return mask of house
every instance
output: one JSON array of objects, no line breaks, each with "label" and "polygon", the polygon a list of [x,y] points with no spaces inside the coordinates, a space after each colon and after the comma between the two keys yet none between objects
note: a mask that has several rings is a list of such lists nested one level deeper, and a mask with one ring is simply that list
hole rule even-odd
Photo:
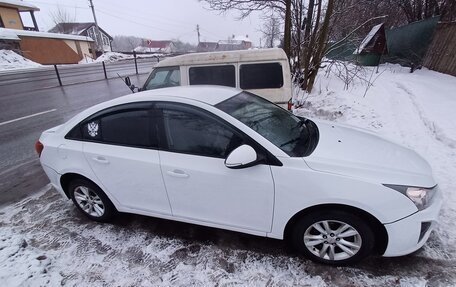
[{"label": "house", "polygon": [[218,42],[199,42],[196,50],[198,51],[196,52],[211,52],[216,51]]},{"label": "house", "polygon": [[218,41],[216,51],[223,51],[240,50],[244,50],[252,48],[252,43],[248,37],[248,35],[244,36],[235,36],[233,35],[232,37],[226,40],[222,40]]},{"label": "house", "polygon": [[[13,0],[4,0],[0,2],[0,28],[5,28],[23,30],[27,30],[38,31],[38,26],[33,12],[41,10],[37,6],[23,1]],[[21,13],[30,13],[30,16],[35,27],[25,27],[22,20]]]},{"label": "house", "polygon": [[60,23],[55,26],[47,32],[56,33],[69,34],[73,35],[86,36],[92,38],[97,44],[97,53],[109,52],[112,51],[112,44],[113,38],[105,31],[99,27],[99,31],[100,33],[98,37],[96,37],[97,33],[96,32],[96,26],[94,22],[78,23],[80,22],[68,22],[64,23]]},{"label": "house", "polygon": [[134,51],[137,52],[145,52],[162,53],[167,54],[171,53],[176,52],[176,48],[173,42],[169,40],[145,40],[142,45],[135,48]]},{"label": "house", "polygon": [[[0,49],[7,49],[12,50],[35,62],[42,64],[72,64],[77,63],[87,55],[95,56],[93,53],[93,42],[92,38],[86,36],[68,35],[60,34],[56,33],[40,32],[33,13],[40,10],[34,5],[24,1],[10,0],[0,0]],[[20,13],[29,13],[33,23],[34,27],[28,27],[24,26]]]}]

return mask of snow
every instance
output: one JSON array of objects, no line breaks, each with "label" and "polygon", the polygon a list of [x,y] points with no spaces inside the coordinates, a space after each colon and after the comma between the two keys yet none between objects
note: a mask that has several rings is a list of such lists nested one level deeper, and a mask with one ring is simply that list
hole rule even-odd
[{"label": "snow", "polygon": [[77,63],[80,64],[88,64],[97,62],[93,59],[93,58],[88,55],[84,55],[83,59],[82,59]]},{"label": "snow", "polygon": [[238,36],[240,35],[236,36],[232,39],[238,41],[253,42],[247,37],[249,36]]},{"label": "snow", "polygon": [[1,2],[0,0],[0,4],[5,4],[2,6],[9,6],[18,7],[19,9],[19,11],[39,11],[40,9],[36,6],[28,2],[27,2],[20,0],[2,0]]},{"label": "snow", "polygon": [[10,50],[2,50],[4,49],[0,50],[0,71],[4,70],[19,69],[33,68],[42,67],[42,65],[25,58]]},{"label": "snow", "polygon": [[30,37],[49,38],[54,39],[73,40],[89,42],[93,42],[93,41],[90,37],[84,36],[71,35],[67,34],[53,33],[46,32],[30,31],[14,29],[0,28],[0,35],[4,33],[8,33],[10,35],[23,36]]},{"label": "snow", "polygon": [[397,258],[370,257],[357,266],[335,268],[313,263],[289,251],[281,241],[251,236],[232,232],[134,215],[122,215],[111,224],[102,224],[91,221],[80,215],[70,201],[64,199],[49,186],[23,201],[0,209],[0,280],[3,286],[242,286],[397,286],[405,287],[456,286],[456,230],[453,225],[456,220],[456,198],[452,191],[456,185],[455,121],[451,118],[456,107],[455,90],[456,78],[424,69],[409,73],[409,69],[394,65],[382,65],[377,75],[372,67],[362,70],[362,77],[376,79],[366,93],[365,81],[359,79],[345,91],[337,72],[320,73],[313,92],[309,96],[297,91],[294,100],[302,102],[303,107],[294,112],[309,117],[328,119],[369,129],[414,149],[426,158],[434,169],[435,176],[446,199],[440,217],[441,222],[422,250],[408,256]]},{"label": "snow", "polygon": [[6,29],[0,28],[0,40],[7,40],[20,41],[20,39],[17,35],[17,34],[12,31],[11,31],[8,29]]},{"label": "snow", "polygon": [[[135,57],[132,55],[115,52],[106,52],[98,57],[95,61],[96,62],[114,62],[124,60],[132,59]],[[143,58],[158,57],[161,59],[164,55],[162,54],[137,54],[137,58]],[[83,59],[80,63],[85,61]]]}]

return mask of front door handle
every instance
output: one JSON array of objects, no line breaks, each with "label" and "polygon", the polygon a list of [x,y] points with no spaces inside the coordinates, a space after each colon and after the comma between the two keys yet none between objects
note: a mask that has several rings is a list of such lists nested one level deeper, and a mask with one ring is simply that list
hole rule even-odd
[{"label": "front door handle", "polygon": [[171,171],[167,171],[167,174],[170,176],[181,178],[187,178],[190,176],[184,172],[185,171],[174,169],[176,170]]},{"label": "front door handle", "polygon": [[105,164],[109,164],[109,161],[105,158],[101,156],[94,156],[96,157],[91,158],[95,161],[99,163]]}]

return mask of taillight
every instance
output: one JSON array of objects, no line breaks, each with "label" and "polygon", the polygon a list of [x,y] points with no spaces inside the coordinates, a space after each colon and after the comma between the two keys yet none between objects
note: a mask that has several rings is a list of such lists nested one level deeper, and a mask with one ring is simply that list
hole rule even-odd
[{"label": "taillight", "polygon": [[44,148],[44,145],[39,141],[38,140],[35,144],[35,149],[37,153],[39,156],[40,157],[42,152]]},{"label": "taillight", "polygon": [[290,111],[291,111],[293,106],[292,100],[291,98],[288,102],[287,110],[288,109]]}]

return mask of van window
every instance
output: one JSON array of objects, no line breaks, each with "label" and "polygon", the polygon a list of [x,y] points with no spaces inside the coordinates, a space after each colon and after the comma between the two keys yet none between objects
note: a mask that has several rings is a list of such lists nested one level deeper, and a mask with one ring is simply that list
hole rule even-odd
[{"label": "van window", "polygon": [[280,63],[262,63],[258,64],[244,64],[240,65],[240,89],[258,89],[281,88],[283,85],[283,76],[282,67]]},{"label": "van window", "polygon": [[220,66],[215,66],[193,67],[189,68],[189,81],[190,85],[219,85],[223,86],[236,87],[235,74],[235,69],[234,65],[224,65]]},{"label": "van window", "polygon": [[179,67],[163,67],[154,69],[144,85],[143,90],[149,90],[167,87],[180,86],[180,74]]}]

